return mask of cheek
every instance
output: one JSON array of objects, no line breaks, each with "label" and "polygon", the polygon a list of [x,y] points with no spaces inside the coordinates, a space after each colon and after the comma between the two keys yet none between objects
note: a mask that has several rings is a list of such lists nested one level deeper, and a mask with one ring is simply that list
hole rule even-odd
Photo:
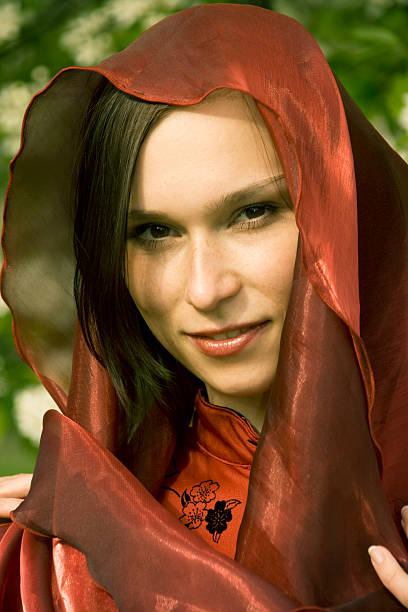
[{"label": "cheek", "polygon": [[286,231],[281,233],[276,237],[269,235],[265,241],[259,241],[250,254],[246,252],[246,277],[251,284],[256,284],[257,288],[284,317],[286,312],[292,287],[298,240],[298,228],[292,224]]},{"label": "cheek", "polygon": [[277,293],[279,301],[279,306],[282,311],[283,319],[286,315],[286,312],[288,305],[291,292],[296,258],[299,232],[296,226],[288,236],[287,239],[282,245],[281,252],[281,256],[279,260],[279,264],[276,268]]},{"label": "cheek", "polygon": [[143,255],[137,255],[128,250],[127,268],[128,286],[129,291],[140,313],[153,333],[160,338],[171,320],[171,313],[177,298],[177,289],[174,282],[174,276],[159,257],[156,262],[153,257],[143,257]]}]

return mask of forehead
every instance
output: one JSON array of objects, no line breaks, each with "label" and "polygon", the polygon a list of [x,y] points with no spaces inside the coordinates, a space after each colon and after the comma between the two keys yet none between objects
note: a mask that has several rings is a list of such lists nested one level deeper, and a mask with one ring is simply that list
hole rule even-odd
[{"label": "forehead", "polygon": [[186,207],[202,206],[215,200],[223,194],[244,188],[249,184],[261,181],[267,177],[279,175],[282,171],[272,140],[253,99],[248,95],[232,90],[222,90],[210,94],[202,103],[186,107],[176,107],[150,131],[141,148],[136,165],[132,194],[131,208],[149,208],[182,206]]}]

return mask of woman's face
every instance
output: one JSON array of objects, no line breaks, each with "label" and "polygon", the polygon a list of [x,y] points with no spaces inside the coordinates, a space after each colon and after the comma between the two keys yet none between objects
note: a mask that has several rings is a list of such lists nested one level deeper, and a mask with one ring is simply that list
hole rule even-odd
[{"label": "woman's face", "polygon": [[269,390],[275,375],[282,329],[290,294],[297,246],[298,232],[281,168],[271,140],[263,122],[252,100],[247,97],[254,113],[250,113],[242,93],[214,93],[202,104],[174,109],[153,128],[142,146],[136,168],[129,215],[127,251],[128,287],[137,307],[153,334],[173,356],[205,383],[210,402],[233,407],[233,398],[246,398],[264,395]]}]

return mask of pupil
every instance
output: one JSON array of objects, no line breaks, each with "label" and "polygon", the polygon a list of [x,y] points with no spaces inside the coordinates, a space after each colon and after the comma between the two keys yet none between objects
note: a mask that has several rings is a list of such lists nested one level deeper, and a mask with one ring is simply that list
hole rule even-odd
[{"label": "pupil", "polygon": [[157,225],[155,225],[150,227],[151,234],[153,238],[161,238],[166,237],[168,231],[168,227]]},{"label": "pupil", "polygon": [[264,209],[266,207],[256,206],[252,206],[254,207],[249,207],[246,211],[248,218],[254,218],[259,217],[262,213],[263,215]]}]

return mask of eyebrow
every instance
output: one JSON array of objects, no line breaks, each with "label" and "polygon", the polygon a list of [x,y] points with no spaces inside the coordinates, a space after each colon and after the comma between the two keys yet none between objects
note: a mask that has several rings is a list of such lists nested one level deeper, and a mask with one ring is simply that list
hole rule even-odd
[{"label": "eyebrow", "polygon": [[[253,197],[257,196],[259,192],[269,185],[276,184],[285,178],[285,174],[281,174],[269,177],[248,185],[243,188],[236,191],[225,194],[218,200],[205,205],[206,210],[210,212],[215,212],[228,205],[234,204],[245,199],[248,200]],[[129,211],[128,216],[128,221],[136,221],[145,218],[155,217],[165,219],[169,219],[170,217],[167,213],[159,211],[134,209],[134,208]]]}]

